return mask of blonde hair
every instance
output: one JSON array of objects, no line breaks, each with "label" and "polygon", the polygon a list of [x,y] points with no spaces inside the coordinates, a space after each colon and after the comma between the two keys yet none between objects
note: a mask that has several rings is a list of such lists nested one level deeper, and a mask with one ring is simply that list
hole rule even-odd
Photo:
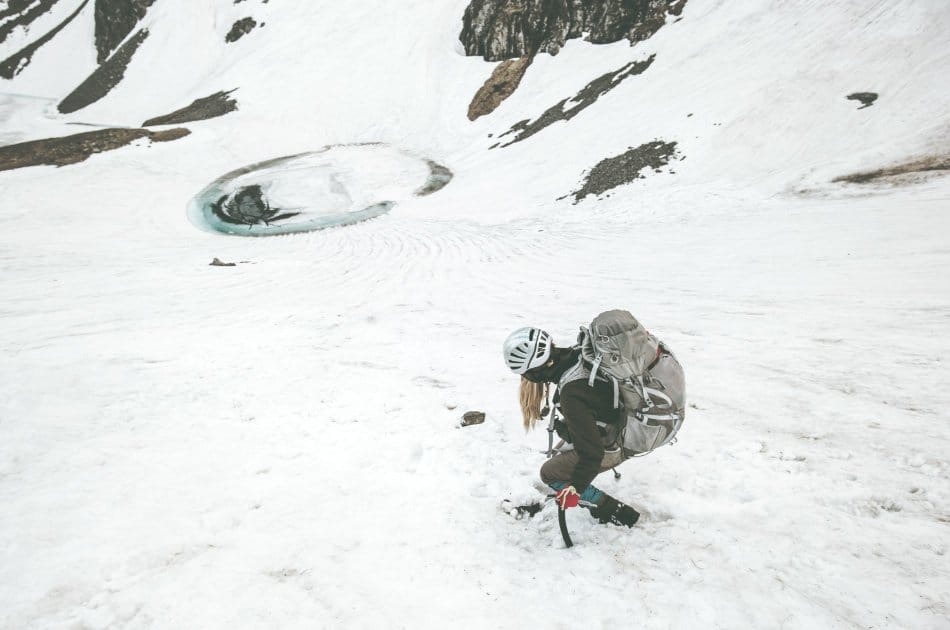
[{"label": "blonde hair", "polygon": [[524,425],[526,431],[533,429],[541,416],[542,403],[546,402],[548,394],[548,387],[547,383],[535,383],[522,377],[520,386],[519,399]]}]

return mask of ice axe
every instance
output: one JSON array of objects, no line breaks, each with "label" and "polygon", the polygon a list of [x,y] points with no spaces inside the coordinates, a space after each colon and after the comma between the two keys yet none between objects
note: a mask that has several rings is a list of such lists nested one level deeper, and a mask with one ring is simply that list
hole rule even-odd
[{"label": "ice axe", "polygon": [[558,506],[558,521],[561,535],[567,548],[572,548],[573,543],[568,530],[566,522],[566,510]]},{"label": "ice axe", "polygon": [[[558,505],[558,521],[560,532],[565,544],[565,548],[571,548],[573,544],[566,522],[566,510]],[[586,501],[580,501],[578,507],[590,508],[595,505]],[[549,495],[548,498],[553,499],[556,495]]]}]

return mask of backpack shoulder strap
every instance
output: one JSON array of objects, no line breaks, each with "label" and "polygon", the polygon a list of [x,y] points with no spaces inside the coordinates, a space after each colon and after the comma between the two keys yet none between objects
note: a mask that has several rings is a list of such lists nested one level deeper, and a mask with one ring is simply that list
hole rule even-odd
[{"label": "backpack shoulder strap", "polygon": [[579,380],[587,380],[590,375],[590,370],[588,370],[584,363],[583,358],[579,358],[577,362],[571,367],[566,370],[561,376],[558,382],[558,391],[571,382]]},{"label": "backpack shoulder strap", "polygon": [[613,389],[613,404],[614,408],[618,408],[620,403],[619,382],[614,377],[607,377],[600,375],[596,372],[596,366],[589,367],[582,353],[574,365],[564,372],[559,380],[557,387],[558,395],[563,387],[572,382],[582,380],[587,381],[589,387],[593,387],[596,380],[601,380],[612,383]]}]

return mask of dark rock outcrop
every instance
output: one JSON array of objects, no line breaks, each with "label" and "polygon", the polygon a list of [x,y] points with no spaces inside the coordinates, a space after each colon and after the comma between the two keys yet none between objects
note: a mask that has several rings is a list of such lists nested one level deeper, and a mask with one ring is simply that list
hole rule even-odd
[{"label": "dark rock outcrop", "polygon": [[[100,65],[112,63],[107,73],[115,70],[117,64],[109,58],[141,20],[155,0],[95,0],[94,11],[94,38],[97,51],[97,61]],[[12,0],[6,9],[0,12],[0,43],[4,40],[15,27],[27,25],[41,15],[45,14],[59,0]],[[84,0],[72,14],[50,31],[0,63],[0,77],[11,79],[30,63],[34,53],[53,38],[79,15],[90,1]],[[140,37],[145,30],[135,36]]]},{"label": "dark rock outcrop", "polygon": [[251,17],[246,17],[235,22],[228,33],[225,38],[226,42],[231,43],[238,41],[240,38],[249,33],[257,26],[257,22]]},{"label": "dark rock outcrop", "polygon": [[578,38],[587,33],[587,41],[598,44],[615,42],[626,38],[633,43],[647,39],[664,25],[668,14],[680,15],[687,0],[472,0],[463,15],[463,27],[460,38],[467,55],[479,55],[489,62],[535,55],[540,52],[556,53],[568,39]]},{"label": "dark rock outcrop", "polygon": [[97,60],[101,65],[132,31],[145,14],[155,0],[96,0],[95,9],[95,43],[97,50]]},{"label": "dark rock outcrop", "polygon": [[181,124],[200,120],[204,120],[222,116],[238,109],[237,101],[229,96],[234,90],[218,92],[207,97],[197,99],[187,106],[171,113],[146,120],[142,125],[144,127],[160,125]]},{"label": "dark rock outcrop", "polygon": [[468,120],[474,120],[484,115],[490,114],[506,99],[515,91],[533,59],[532,57],[521,57],[521,58],[504,61],[497,66],[490,77],[475,95],[468,109]]},{"label": "dark rock outcrop", "polygon": [[557,121],[566,121],[576,116],[582,111],[595,103],[599,98],[613,89],[627,78],[643,73],[654,61],[656,55],[651,55],[647,60],[636,62],[632,62],[616,71],[605,74],[592,81],[574,96],[570,98],[566,98],[544,112],[540,117],[533,121],[525,120],[516,124],[501,137],[516,133],[515,138],[501,146],[508,146],[532,136]]},{"label": "dark rock outcrop", "polygon": [[27,27],[35,20],[49,11],[58,0],[10,0],[5,9],[0,10],[0,43],[4,42],[11,32],[18,28]]},{"label": "dark rock outcrop", "polygon": [[186,129],[179,128],[158,132],[142,129],[111,128],[61,137],[31,141],[0,147],[0,171],[42,165],[64,166],[84,161],[91,155],[120,148],[140,138],[147,138],[153,142],[164,142],[178,139],[191,133]]},{"label": "dark rock outcrop", "polygon": [[575,204],[589,195],[599,195],[618,186],[646,177],[641,172],[648,168],[658,172],[673,159],[677,157],[677,143],[656,140],[631,149],[620,155],[602,160],[588,172],[583,186],[574,192]]},{"label": "dark rock outcrop", "polygon": [[105,97],[124,77],[124,73],[136,51],[148,37],[149,33],[147,29],[142,29],[124,43],[109,59],[96,70],[59,104],[58,108],[61,113],[71,113],[83,108]]},{"label": "dark rock outcrop", "polygon": [[[0,62],[0,77],[11,79],[22,71],[30,62],[34,53],[41,47],[47,43],[78,16],[81,11],[85,8],[90,0],[84,0],[77,9],[58,25],[41,37],[31,43],[2,62]],[[0,40],[5,39],[5,34]]]},{"label": "dark rock outcrop", "polygon": [[862,106],[857,109],[863,109],[871,106],[877,99],[879,95],[873,92],[858,92],[850,94],[846,98],[849,100],[856,100],[862,103]]}]

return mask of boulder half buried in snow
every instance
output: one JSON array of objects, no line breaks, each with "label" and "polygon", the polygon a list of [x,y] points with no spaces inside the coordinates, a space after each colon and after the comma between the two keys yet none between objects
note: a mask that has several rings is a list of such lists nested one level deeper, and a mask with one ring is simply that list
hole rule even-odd
[{"label": "boulder half buried in snow", "polygon": [[460,423],[460,427],[465,427],[484,423],[486,416],[485,412],[475,411],[469,411],[464,413]]}]

